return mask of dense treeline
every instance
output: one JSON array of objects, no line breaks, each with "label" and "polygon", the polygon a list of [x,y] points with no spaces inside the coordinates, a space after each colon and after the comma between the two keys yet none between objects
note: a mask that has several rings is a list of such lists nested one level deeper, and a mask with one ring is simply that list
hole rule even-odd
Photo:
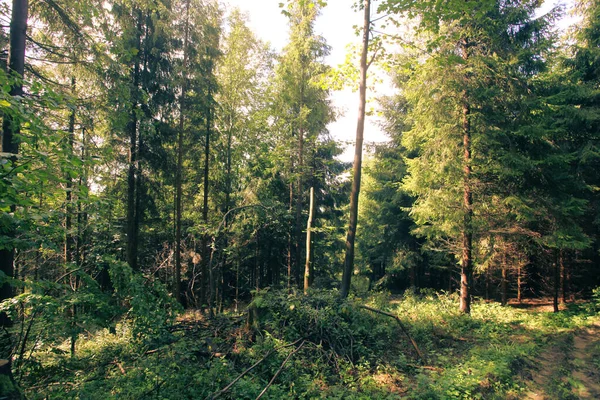
[{"label": "dense treeline", "polygon": [[414,286],[461,291],[461,309],[468,312],[472,294],[505,302],[511,297],[554,296],[556,311],[559,302],[588,293],[598,282],[596,170],[597,122],[597,75],[589,70],[597,67],[595,36],[597,5],[593,2],[580,2],[577,6],[583,17],[581,26],[562,46],[552,28],[561,12],[558,8],[544,16],[534,17],[539,1],[446,2],[442,8],[434,2],[420,2],[419,7],[403,1],[389,1],[384,8],[402,16],[416,18],[416,28],[406,47],[390,61],[398,94],[381,100],[390,142],[377,147],[369,171],[363,222],[367,231],[380,233],[361,241],[363,260],[369,266],[371,277],[390,288]]},{"label": "dense treeline", "polygon": [[[247,301],[260,289],[337,288],[344,262],[344,238],[351,185],[344,174],[349,167],[336,158],[343,150],[326,129],[338,116],[329,99],[334,74],[324,62],[330,47],[313,28],[325,1],[291,0],[281,6],[289,22],[289,42],[277,55],[248,28],[246,15],[211,0],[119,0],[79,3],[68,0],[16,1],[1,6],[0,63],[2,134],[0,256],[3,339],[0,358],[21,375],[36,369],[31,357],[40,342],[48,346],[68,341],[74,355],[80,334],[129,318],[138,337],[150,337],[166,327],[182,307],[200,309],[210,316]],[[600,6],[593,1],[580,1],[576,7],[583,20],[568,40],[560,40],[553,26],[562,10],[537,17],[540,0],[430,1],[387,0],[372,6],[388,17],[365,24],[365,38],[372,38],[368,60],[391,71],[397,94],[379,100],[390,142],[376,146],[366,166],[358,216],[356,272],[368,278],[368,288],[400,291],[411,287],[460,291],[460,310],[469,314],[473,295],[507,303],[509,299],[553,295],[556,312],[559,302],[588,295],[598,283],[598,185]],[[400,27],[396,34],[378,32],[376,24]]]}]

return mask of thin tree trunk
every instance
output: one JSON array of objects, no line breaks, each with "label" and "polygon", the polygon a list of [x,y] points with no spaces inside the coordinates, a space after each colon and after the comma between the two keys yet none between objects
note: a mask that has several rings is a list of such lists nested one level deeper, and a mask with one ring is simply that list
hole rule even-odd
[{"label": "thin tree trunk", "polygon": [[506,254],[503,255],[502,270],[502,286],[501,303],[503,306],[507,304],[508,292],[507,294],[508,286],[508,275],[506,259]]},{"label": "thin tree trunk", "polygon": [[[288,292],[291,288],[292,272],[292,245],[293,247],[291,231],[289,231],[288,238],[288,242],[287,265],[287,286]],[[289,211],[291,215],[291,213],[293,202],[293,186],[291,182],[289,185]]]},{"label": "thin tree trunk", "polygon": [[313,266],[311,262],[311,233],[312,225],[314,214],[314,187],[310,187],[310,199],[309,214],[307,222],[306,245],[306,256],[304,276],[304,294],[307,294],[309,288],[312,282],[313,276]]},{"label": "thin tree trunk", "polygon": [[186,0],[186,8],[183,56],[183,77],[180,101],[179,128],[178,136],[177,153],[176,188],[176,202],[175,206],[176,212],[176,216],[175,239],[176,243],[175,256],[175,285],[174,289],[177,302],[182,303],[181,272],[181,267],[182,237],[181,233],[182,223],[182,186],[183,164],[183,145],[186,107],[185,106],[188,83],[187,76],[189,17],[190,0]]},{"label": "thin tree trunk", "polygon": [[[72,204],[73,199],[72,195],[73,185],[73,181],[71,177],[71,172],[67,171],[65,175],[66,187],[65,233],[64,256],[66,268],[73,262],[73,250],[75,242],[72,230],[72,215],[73,211]],[[71,357],[75,356],[76,343],[78,336],[77,326],[76,322],[77,318],[77,305],[71,305],[71,340],[70,347]],[[75,127],[76,111],[75,108],[70,112],[68,131],[68,145],[69,157],[74,157],[74,143]],[[71,88],[74,96],[75,94],[76,79],[72,76],[71,81]],[[77,292],[77,278],[73,290]]]},{"label": "thin tree trunk", "polygon": [[519,262],[517,272],[517,300],[519,304],[522,302],[522,272],[521,257],[519,257]]},{"label": "thin tree trunk", "polygon": [[490,267],[489,262],[487,266],[486,265],[485,276],[485,297],[486,301],[488,301],[490,297],[489,295],[490,283]]},{"label": "thin tree trunk", "polygon": [[561,249],[559,261],[560,261],[560,273],[561,277],[560,281],[561,291],[561,301],[564,305],[566,303],[567,291],[567,270],[564,258],[564,253]]},{"label": "thin tree trunk", "polygon": [[[88,214],[83,207],[81,199],[77,203],[77,231],[76,248],[75,252],[77,265],[80,267],[85,266],[87,253],[86,251]],[[88,184],[88,171],[85,163],[86,153],[86,141],[85,128],[82,126],[81,143],[81,160],[84,166],[82,173],[79,179],[79,187],[89,189]],[[103,276],[107,277],[103,283],[102,289],[106,289],[110,281],[110,278],[105,268]]]},{"label": "thin tree trunk", "polygon": [[295,242],[294,247],[295,251],[294,264],[294,272],[296,284],[299,286],[300,281],[301,249],[302,227],[303,189],[303,176],[304,172],[303,170],[304,134],[303,129],[299,129],[298,140],[298,173],[296,195],[295,218]]},{"label": "thin tree trunk", "polygon": [[[211,117],[210,104],[207,108],[206,123],[206,132],[204,154],[205,159],[204,166],[204,172],[203,205],[202,217],[206,227],[208,227],[208,205],[209,183],[209,170],[210,164],[209,160],[210,154]],[[213,277],[212,264],[208,269],[208,288],[209,286],[208,299],[209,315],[213,317],[214,282]],[[205,254],[209,253],[208,242],[209,241],[205,240],[204,249]],[[208,97],[210,100],[211,91],[209,87],[208,93]]]},{"label": "thin tree trunk", "polygon": [[[559,302],[560,280],[560,262],[559,260],[561,256],[555,254],[555,257],[553,265],[554,274],[553,285],[554,286],[553,291],[553,312],[555,313],[559,312]],[[562,252],[562,250],[559,251]]]},{"label": "thin tree trunk", "polygon": [[[64,255],[65,263],[68,264],[73,261],[74,238],[72,232],[72,218],[73,210],[72,205],[73,199],[72,194],[73,186],[73,182],[70,171],[67,171],[65,175],[66,185],[66,197],[65,201],[66,205],[65,210],[65,232]],[[70,114],[68,130],[68,145],[69,157],[74,157],[74,143],[75,127],[76,111],[74,107]],[[75,77],[71,77],[71,88],[74,95],[76,82]]]},{"label": "thin tree trunk", "polygon": [[129,151],[128,162],[129,166],[127,183],[128,187],[127,192],[127,262],[132,269],[137,270],[137,248],[138,232],[136,228],[136,219],[138,210],[136,210],[136,181],[139,180],[138,161],[138,94],[140,82],[140,61],[139,54],[141,51],[141,12],[136,10],[137,17],[136,36],[136,48],[138,52],[134,57],[133,86],[131,92],[132,101],[130,117],[127,127],[127,131],[129,135]]},{"label": "thin tree trunk", "polygon": [[353,178],[350,201],[350,216],[346,242],[345,247],[346,247],[344,267],[340,292],[341,298],[346,298],[350,290],[351,280],[354,270],[354,254],[355,240],[358,217],[358,205],[361,181],[362,153],[366,107],[366,94],[367,68],[368,70],[367,58],[369,42],[370,26],[370,12],[371,0],[364,0],[363,44],[360,63],[360,82],[359,95],[360,97],[356,136],[355,153],[353,167]]},{"label": "thin tree trunk", "polygon": [[239,281],[240,265],[239,256],[236,262],[236,275],[235,294],[235,311],[237,314],[239,307]]},{"label": "thin tree trunk", "polygon": [[[462,109],[463,149],[464,153],[463,160],[464,171],[463,178],[463,197],[464,217],[462,231],[462,252],[461,275],[460,304],[460,311],[464,313],[470,313],[471,305],[472,263],[472,229],[473,201],[471,187],[471,137],[470,110],[466,90],[463,94],[463,104]],[[463,60],[467,61],[468,57],[468,45],[467,40],[462,40],[463,52]]]}]

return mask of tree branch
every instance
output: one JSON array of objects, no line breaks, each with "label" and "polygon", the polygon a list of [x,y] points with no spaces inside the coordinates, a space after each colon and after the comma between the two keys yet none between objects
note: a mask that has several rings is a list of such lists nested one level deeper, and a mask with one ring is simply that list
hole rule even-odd
[{"label": "tree branch", "polygon": [[405,334],[411,342],[413,347],[422,361],[425,361],[425,357],[423,355],[414,339],[410,335],[408,331],[403,324],[398,316],[390,313],[363,305],[358,306],[372,312],[387,316],[395,319],[399,325],[401,329]]},{"label": "tree branch", "polygon": [[289,344],[277,347],[271,350],[261,359],[248,368],[239,375],[230,383],[226,387],[215,393],[206,397],[206,400],[213,400],[219,397],[226,392],[245,375],[265,360],[273,353],[278,350],[289,347],[294,346],[301,341],[305,340],[304,338],[300,338],[294,342]]},{"label": "tree branch", "polygon": [[302,341],[302,343],[288,355],[267,385],[262,391],[256,398],[256,400],[259,400],[266,392],[283,369],[283,368],[290,358],[302,348],[306,341]]}]

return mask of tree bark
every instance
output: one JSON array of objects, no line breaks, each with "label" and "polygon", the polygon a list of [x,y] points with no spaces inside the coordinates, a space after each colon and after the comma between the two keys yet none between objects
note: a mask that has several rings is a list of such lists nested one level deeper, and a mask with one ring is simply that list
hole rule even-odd
[{"label": "tree bark", "polygon": [[363,42],[360,64],[359,110],[356,135],[355,153],[353,167],[353,178],[350,201],[350,216],[346,242],[345,246],[346,248],[343,274],[340,292],[341,298],[346,298],[350,290],[351,280],[354,270],[354,260],[355,240],[358,217],[358,205],[361,181],[362,153],[366,108],[366,91],[367,71],[368,67],[367,60],[369,42],[370,26],[370,12],[371,0],[364,0]]},{"label": "tree bark", "polygon": [[555,257],[553,265],[554,278],[553,281],[553,312],[555,313],[559,312],[559,302],[560,280],[560,264],[559,260],[561,255],[555,254]]},{"label": "tree bark", "polygon": [[177,152],[176,189],[176,199],[175,203],[176,215],[175,239],[176,243],[175,256],[175,283],[174,288],[176,300],[181,304],[182,300],[181,275],[181,259],[182,245],[181,241],[182,215],[182,186],[183,164],[183,145],[185,122],[185,114],[186,110],[185,106],[187,89],[188,85],[187,74],[188,46],[189,22],[189,16],[190,0],[186,0],[186,5],[185,28],[183,50],[183,68],[182,72],[183,76],[180,100],[179,129],[178,135]]},{"label": "tree bark", "polygon": [[[287,287],[288,291],[291,290],[292,278],[292,250],[293,246],[292,235],[291,231],[288,231],[288,241],[287,264]],[[289,211],[291,215],[293,204],[293,185],[291,182],[289,185]]]},{"label": "tree bark", "polygon": [[314,187],[310,187],[310,198],[309,213],[307,222],[306,245],[306,255],[304,277],[304,294],[307,294],[308,290],[312,283],[313,277],[313,266],[311,262],[311,234],[312,224],[314,216]]},{"label": "tree bark", "polygon": [[[72,195],[73,185],[73,181],[69,170],[65,175],[66,184],[65,231],[64,258],[66,264],[71,263],[73,260],[74,237],[72,233],[72,218],[73,210],[72,203],[73,199]],[[76,111],[74,107],[70,114],[68,130],[68,145],[69,157],[74,157],[74,143],[75,127]],[[71,88],[74,95],[76,82],[75,77],[72,77],[71,82]]]},{"label": "tree bark", "polygon": [[564,258],[564,252],[561,250],[559,258],[560,264],[560,271],[561,279],[560,277],[561,297],[561,301],[564,305],[566,303],[567,293],[567,287],[568,283],[567,274],[567,270]]},{"label": "tree bark", "polygon": [[[23,82],[25,61],[26,43],[26,37],[28,14],[28,0],[13,0],[10,26],[10,30],[8,64],[8,73],[17,79],[10,88],[9,94],[13,97],[17,98],[23,96]],[[9,114],[3,115],[2,136],[2,153],[11,153],[11,162],[16,164],[16,156],[19,151],[19,144],[17,136],[20,132],[20,121]],[[7,248],[0,250],[0,270],[8,277],[14,277],[14,248]],[[13,288],[9,283],[5,283],[0,288],[0,301],[7,299],[12,297],[14,293]],[[5,327],[10,325],[11,321],[5,313],[0,313],[0,326]],[[7,238],[12,238],[15,234],[12,226],[6,233]],[[15,211],[14,204],[11,208],[11,212]]]},{"label": "tree bark", "polygon": [[507,304],[508,292],[507,294],[508,288],[508,274],[506,260],[506,254],[503,255],[502,272],[502,294],[501,303],[503,306]]},{"label": "tree bark", "polygon": [[[211,117],[211,105],[209,104],[206,110],[206,131],[204,151],[204,168],[203,207],[202,216],[205,226],[208,227],[208,205],[209,183],[209,170],[210,164],[209,160],[210,154]],[[208,285],[209,289],[208,294],[208,299],[209,315],[213,317],[214,282],[213,280],[214,276],[212,269],[213,268],[212,263],[209,262],[208,271]],[[208,240],[205,239],[203,247],[204,247],[204,254],[208,254],[209,250],[208,245]],[[211,91],[209,86],[207,95],[210,103]],[[211,73],[209,70],[209,77]],[[212,258],[212,251],[211,253],[211,260]]]},{"label": "tree bark", "polygon": [[519,257],[519,261],[517,273],[517,300],[519,304],[522,302],[522,272],[521,257]]},{"label": "tree bark", "polygon": [[[462,118],[463,142],[463,197],[464,217],[462,231],[462,252],[461,275],[460,302],[460,311],[464,313],[470,313],[471,303],[472,267],[472,229],[473,201],[471,187],[471,140],[470,107],[466,91],[463,94]],[[468,44],[466,39],[462,41],[463,51],[463,60],[468,61]]]},{"label": "tree bark", "polygon": [[129,144],[127,190],[127,262],[132,269],[137,270],[137,247],[138,233],[136,227],[137,210],[136,209],[136,182],[139,178],[138,163],[138,94],[140,82],[140,59],[139,55],[141,51],[141,12],[138,10],[133,12],[137,15],[136,38],[136,48],[139,52],[134,56],[133,83],[131,91],[131,99],[132,103],[131,107],[130,118],[127,127],[127,131],[129,135]]}]

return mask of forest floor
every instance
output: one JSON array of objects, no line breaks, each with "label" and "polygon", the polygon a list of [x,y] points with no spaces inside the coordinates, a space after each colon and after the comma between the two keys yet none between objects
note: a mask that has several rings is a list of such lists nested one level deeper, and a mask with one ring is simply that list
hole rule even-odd
[{"label": "forest floor", "polygon": [[536,368],[530,372],[532,378],[527,383],[526,400],[572,399],[600,399],[600,324],[597,320],[592,325],[577,330],[573,332],[561,334],[554,337],[536,359]]},{"label": "forest floor", "polygon": [[[244,313],[229,312],[210,319],[198,312],[189,311],[167,326],[137,328],[135,321],[122,320],[113,331],[103,329],[80,336],[75,356],[69,356],[69,339],[32,350],[15,373],[28,399],[216,399],[382,399],[543,400],[600,399],[600,303],[594,302],[568,304],[555,314],[544,300],[506,308],[495,302],[476,301],[469,316],[458,312],[458,295],[428,291],[396,298],[381,293],[342,301],[335,291],[314,291],[307,296],[279,291],[264,291],[257,295]],[[399,318],[424,355],[421,360],[399,323],[390,316]],[[372,309],[385,311],[383,316]]]}]

